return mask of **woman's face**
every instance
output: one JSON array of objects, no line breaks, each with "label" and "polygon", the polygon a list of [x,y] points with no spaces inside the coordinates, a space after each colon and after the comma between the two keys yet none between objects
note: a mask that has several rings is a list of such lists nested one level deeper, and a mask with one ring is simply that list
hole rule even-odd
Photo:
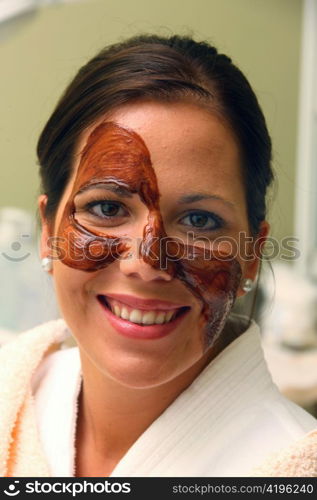
[{"label": "woman's face", "polygon": [[[209,357],[220,341],[225,321],[235,298],[243,293],[239,285],[241,279],[247,277],[255,279],[259,260],[249,252],[254,248],[246,238],[250,236],[238,144],[230,128],[222,118],[194,104],[183,103],[163,104],[155,101],[123,105],[84,132],[78,147],[73,173],[62,197],[52,229],[43,216],[42,256],[52,255],[53,246],[59,257],[53,261],[53,277],[61,311],[79,345],[81,353],[93,369],[127,386],[134,387],[147,387],[160,385],[177,377]],[[133,299],[167,301],[162,304],[133,303]],[[266,221],[261,228],[260,236],[264,239],[269,229]],[[45,196],[40,198],[40,211],[44,214]],[[54,236],[56,242],[47,246],[48,237]],[[164,321],[164,325],[146,326],[156,321]],[[172,252],[175,260],[163,260]],[[221,259],[220,255],[233,258]]]}]

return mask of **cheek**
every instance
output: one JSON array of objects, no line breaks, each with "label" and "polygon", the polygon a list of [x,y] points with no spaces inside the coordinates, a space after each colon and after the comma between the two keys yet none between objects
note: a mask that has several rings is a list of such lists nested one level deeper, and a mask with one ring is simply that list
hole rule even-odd
[{"label": "cheek", "polygon": [[56,261],[54,265],[53,274],[54,285],[58,300],[61,310],[67,314],[74,312],[75,314],[79,315],[87,308],[89,297],[87,282],[91,277],[86,273],[74,270],[65,265],[59,261]]}]

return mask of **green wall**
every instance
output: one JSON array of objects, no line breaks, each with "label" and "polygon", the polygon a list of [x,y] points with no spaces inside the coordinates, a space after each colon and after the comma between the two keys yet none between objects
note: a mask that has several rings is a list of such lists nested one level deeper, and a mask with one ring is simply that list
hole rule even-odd
[{"label": "green wall", "polygon": [[26,17],[25,21],[16,24],[13,34],[0,29],[1,97],[0,129],[1,133],[0,162],[1,166],[0,206],[10,205],[25,208],[35,212],[39,186],[35,150],[37,138],[62,91],[79,67],[105,45],[139,32],[156,32],[162,34],[182,33],[211,41],[222,51],[229,54],[245,73],[256,91],[265,113],[274,144],[274,168],[279,179],[271,193],[269,219],[272,226],[271,235],[279,238],[293,233],[295,165],[297,126],[300,38],[301,32],[302,0],[161,0],[156,2],[147,0],[87,0],[86,2],[46,7]]}]

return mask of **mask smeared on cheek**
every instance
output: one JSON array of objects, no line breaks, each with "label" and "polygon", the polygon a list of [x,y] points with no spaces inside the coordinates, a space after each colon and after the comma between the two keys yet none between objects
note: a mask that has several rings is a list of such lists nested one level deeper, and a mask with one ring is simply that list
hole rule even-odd
[{"label": "mask smeared on cheek", "polygon": [[151,163],[150,153],[141,137],[133,131],[122,127],[113,122],[104,122],[92,132],[82,153],[74,186],[64,210],[58,231],[57,246],[59,259],[67,266],[83,271],[92,272],[105,268],[118,259],[122,258],[131,247],[128,238],[112,235],[110,230],[100,230],[85,224],[76,217],[75,196],[102,183],[115,187],[120,197],[120,192],[137,194],[148,210],[148,219],[143,231],[143,237],[138,249],[138,258],[142,258],[145,262],[156,269],[163,269],[174,278],[179,279],[202,304],[202,341],[204,350],[215,342],[224,326],[235,299],[241,276],[241,267],[237,259],[216,250],[210,251],[195,245],[187,245],[168,236],[165,231],[159,204],[160,195],[154,170]]}]

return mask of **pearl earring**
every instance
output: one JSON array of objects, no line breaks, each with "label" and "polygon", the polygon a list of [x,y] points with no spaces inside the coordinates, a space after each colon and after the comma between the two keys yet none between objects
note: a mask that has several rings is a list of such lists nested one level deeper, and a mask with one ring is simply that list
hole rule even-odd
[{"label": "pearl earring", "polygon": [[43,270],[47,272],[51,271],[53,266],[52,265],[52,259],[48,257],[44,257],[41,261],[41,266]]},{"label": "pearl earring", "polygon": [[245,278],[243,281],[242,288],[244,291],[248,293],[249,292],[252,290],[254,282],[253,281],[251,278]]}]

